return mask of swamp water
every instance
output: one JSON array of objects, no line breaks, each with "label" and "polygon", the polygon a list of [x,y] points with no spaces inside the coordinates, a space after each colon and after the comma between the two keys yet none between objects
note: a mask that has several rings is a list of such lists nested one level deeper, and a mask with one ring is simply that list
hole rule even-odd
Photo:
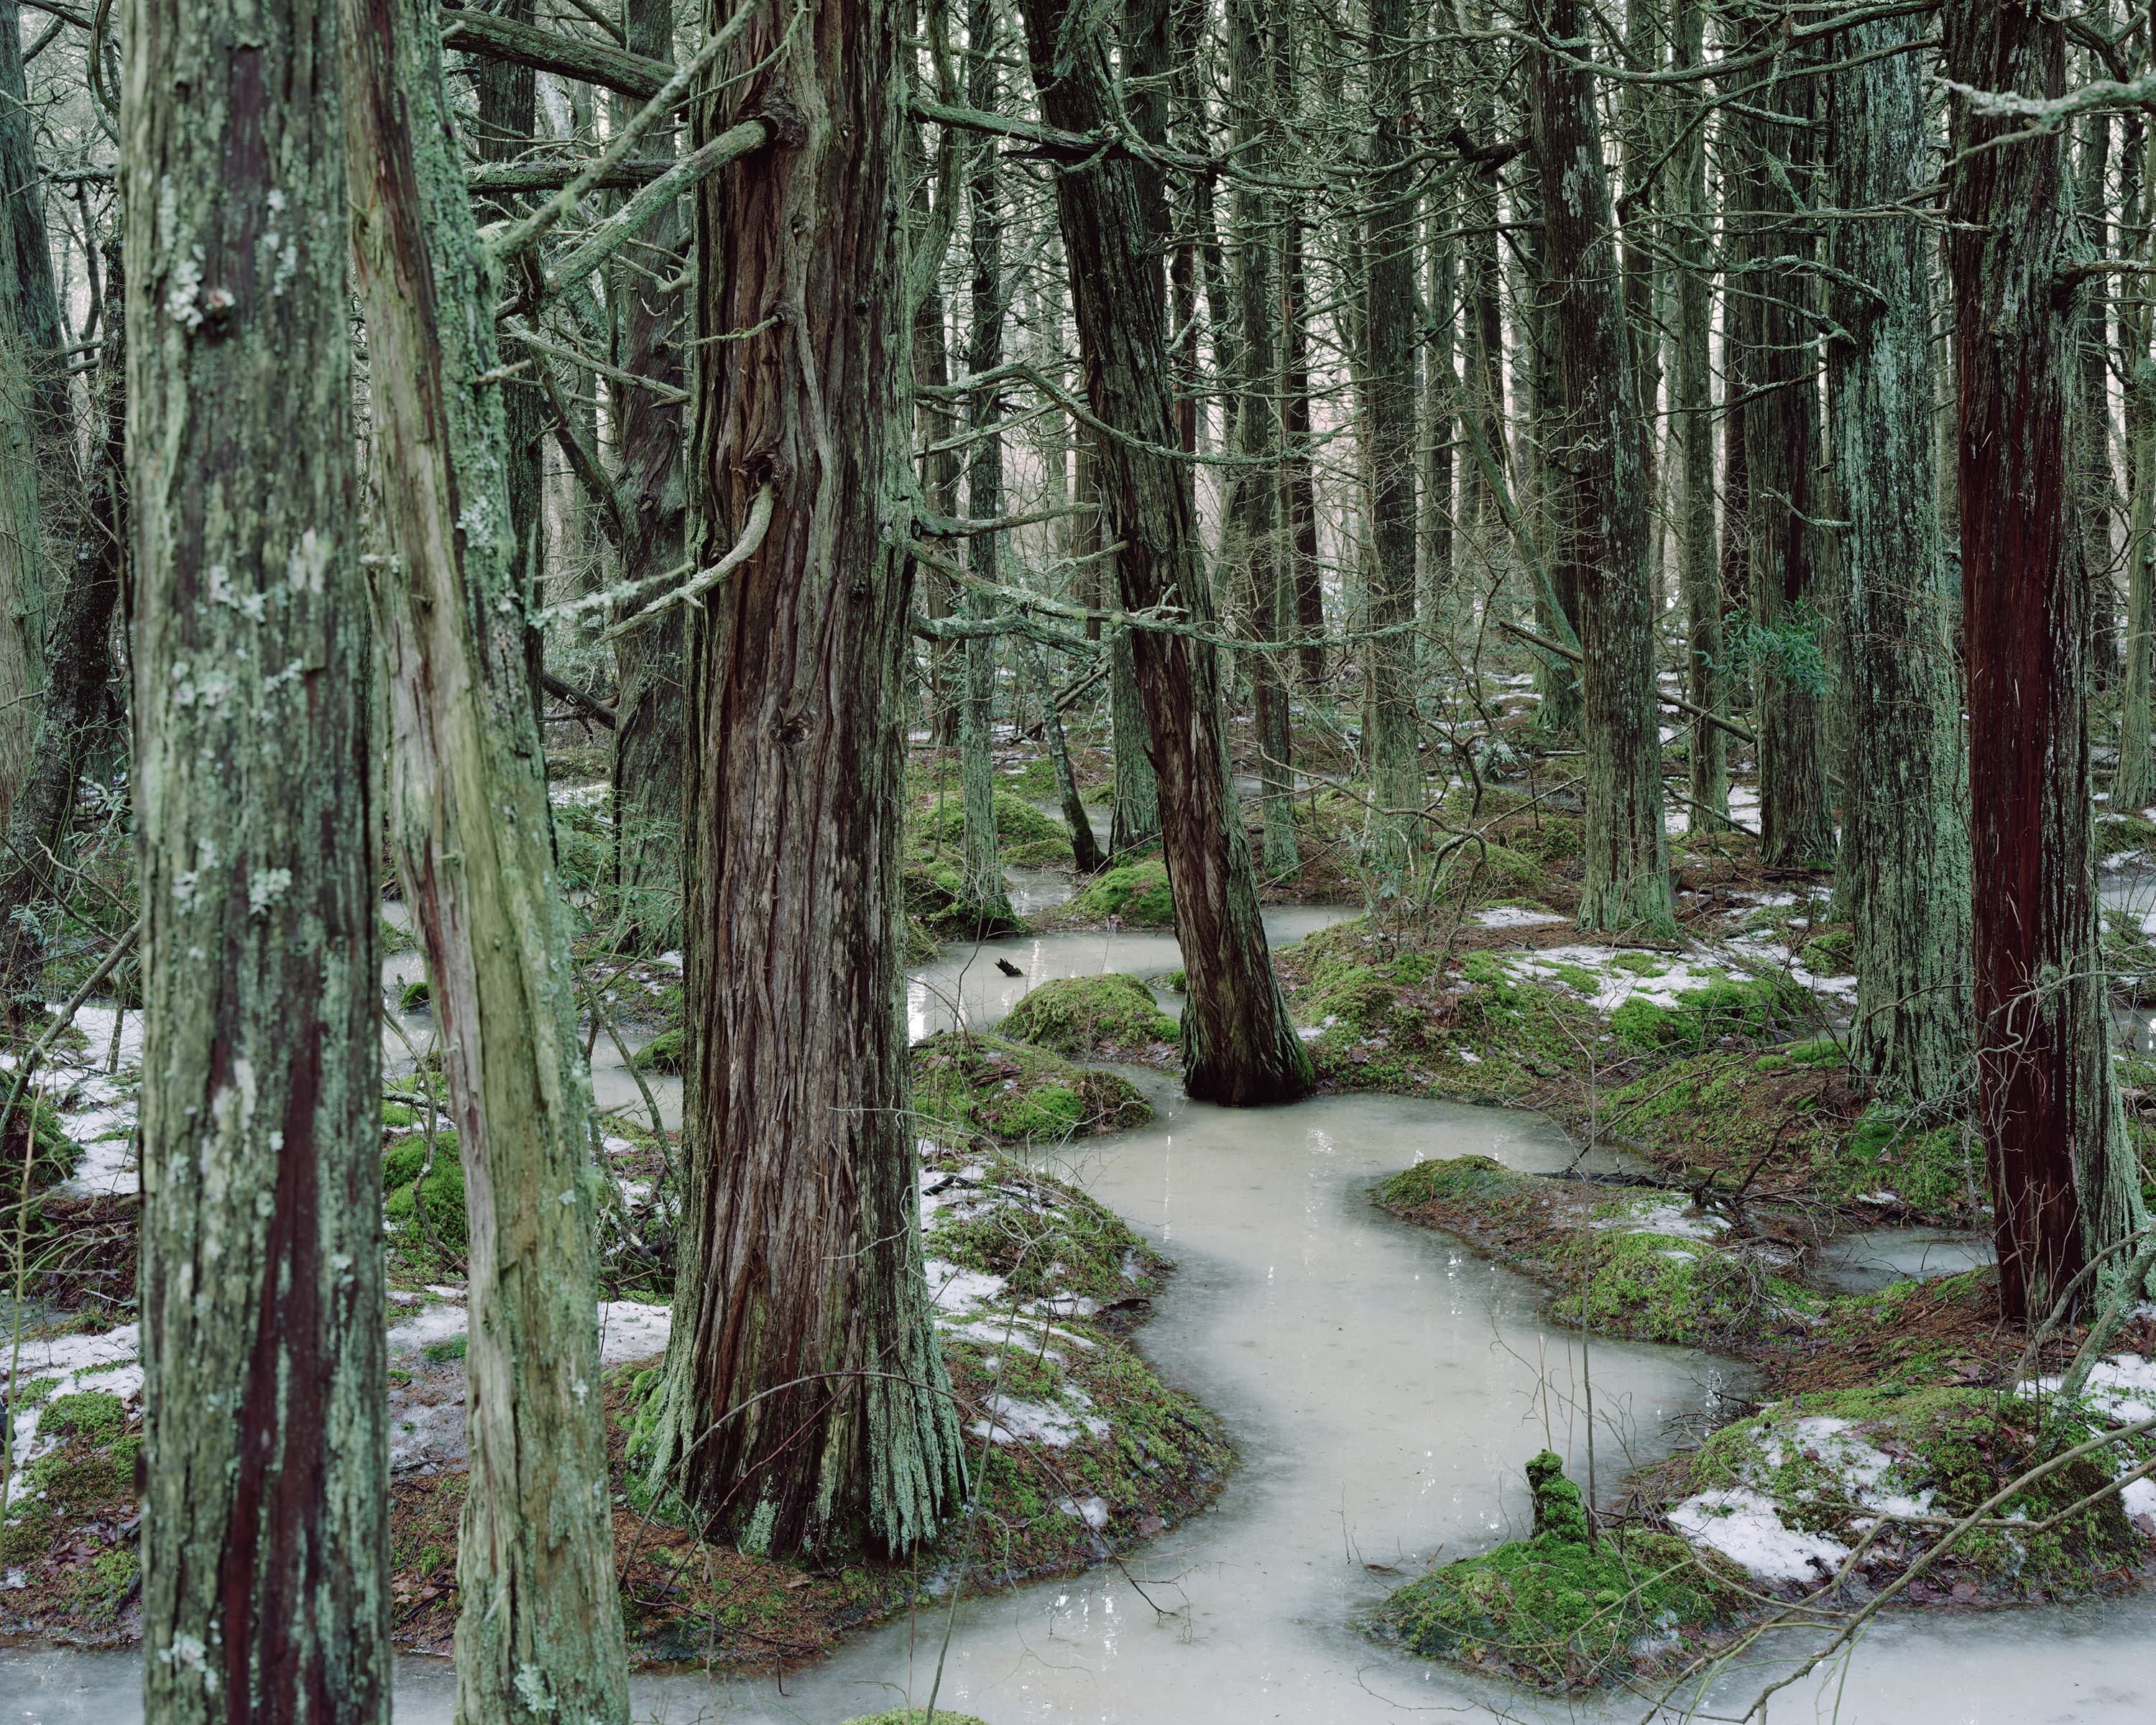
[{"label": "swamp water", "polygon": [[[1555,1128],[1525,1115],[1375,1096],[1326,1096],[1282,1109],[1233,1112],[1187,1101],[1158,1075],[1130,1070],[1162,1111],[1152,1127],[1050,1158],[1181,1266],[1137,1341],[1164,1375],[1223,1414],[1243,1456],[1218,1502],[1116,1567],[932,1609],[864,1635],[785,1680],[643,1676],[634,1684],[637,1720],[820,1725],[927,1699],[948,1624],[939,1704],[1004,1725],[1022,1721],[1093,1725],[1394,1725],[1411,1718],[1638,1721],[1649,1709],[1639,1697],[1538,1698],[1370,1643],[1351,1620],[1435,1557],[1463,1555],[1527,1530],[1523,1461],[1547,1444],[1584,1481],[1589,1430],[1579,1338],[1539,1322],[1535,1286],[1442,1236],[1384,1217],[1367,1199],[1374,1181],[1421,1158],[1486,1153],[1526,1171],[1556,1171],[1570,1153]],[[1770,1721],[1837,1718],[1857,1725],[2029,1725],[2156,1718],[2156,1599],[2137,1599],[1979,1617],[1887,1620],[1872,1628],[1849,1669],[1810,1678],[1777,1698]],[[1663,1455],[1725,1394],[1743,1393],[1742,1368],[1686,1349],[1597,1342],[1591,1353],[1596,1475],[1605,1497],[1630,1464]],[[138,1721],[139,1653],[0,1648],[0,1722]],[[1028,973],[1001,1002],[971,991],[981,960],[950,959],[923,973],[913,1011],[961,988],[973,1023],[992,1023],[1031,982],[1104,968],[1147,973],[1152,940],[1175,963],[1172,940],[1126,935],[1006,942]],[[444,1661],[399,1660],[398,1725],[439,1725],[450,1718],[454,1683]],[[1753,1671],[1710,1696],[1705,1712],[1738,1712],[1772,1671]]]}]

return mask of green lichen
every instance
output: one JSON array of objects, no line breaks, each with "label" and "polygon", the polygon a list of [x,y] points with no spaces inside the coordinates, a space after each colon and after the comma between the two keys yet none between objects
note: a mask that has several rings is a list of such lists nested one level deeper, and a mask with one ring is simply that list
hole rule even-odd
[{"label": "green lichen", "polygon": [[1179,1026],[1158,1009],[1149,988],[1136,977],[1117,974],[1058,978],[1041,984],[1024,996],[998,1027],[1004,1037],[1046,1047],[1068,1057],[1137,1057],[1159,1044],[1175,1044],[1179,1039]]},{"label": "green lichen", "polygon": [[1743,1601],[1726,1565],[1695,1555],[1681,1538],[1628,1527],[1604,1529],[1592,1543],[1577,1487],[1563,1477],[1559,1457],[1546,1451],[1528,1465],[1537,1512],[1535,1536],[1454,1562],[1394,1592],[1367,1626],[1424,1655],[1508,1673],[1544,1691],[1582,1689],[1652,1667],[1669,1651],[1740,1615]]}]

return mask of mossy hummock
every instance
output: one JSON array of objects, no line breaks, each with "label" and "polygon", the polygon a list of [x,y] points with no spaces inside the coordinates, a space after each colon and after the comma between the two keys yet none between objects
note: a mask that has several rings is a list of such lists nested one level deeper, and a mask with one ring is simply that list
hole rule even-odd
[{"label": "mossy hummock", "polygon": [[1137,978],[1120,974],[1060,978],[1044,983],[1024,996],[1003,1021],[998,1029],[1004,1037],[1041,1046],[1070,1058],[1102,1058],[1162,1064],[1177,1060],[1180,1027],[1158,1008],[1148,987]]}]

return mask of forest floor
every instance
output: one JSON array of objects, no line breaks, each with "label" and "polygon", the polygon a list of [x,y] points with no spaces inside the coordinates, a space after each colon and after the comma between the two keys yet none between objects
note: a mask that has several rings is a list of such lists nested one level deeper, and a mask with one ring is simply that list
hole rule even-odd
[{"label": "forest floor", "polygon": [[[1430,1652],[1552,1687],[1660,1669],[1861,1553],[1847,1597],[1885,1585],[1921,1553],[1926,1517],[1954,1512],[2066,1438],[2156,1410],[2156,1313],[2136,1312],[2071,1407],[2048,1393],[2082,1336],[2065,1327],[2033,1353],[1997,1317],[1979,1162],[1963,1119],[1906,1117],[1865,1094],[1837,1040],[1853,999],[1849,927],[1833,917],[1829,876],[1763,870],[1748,834],[1672,832],[1681,940],[1586,940],[1573,927],[1581,836],[1576,787],[1525,748],[1485,755],[1439,812],[1459,842],[1434,874],[1425,909],[1345,920],[1274,954],[1322,1086],[1537,1110],[1561,1123],[1604,1173],[1544,1178],[1476,1157],[1404,1168],[1373,1196],[1393,1214],[1457,1236],[1542,1281],[1555,1321],[1596,1333],[1700,1347],[1749,1362],[1765,1399],[1697,1447],[1631,1480],[1603,1515],[1625,1563],[1695,1553],[1682,1597],[1625,1583],[1547,1540],[1512,1543],[1411,1582],[1371,1626]],[[635,1462],[635,1437],[666,1339],[675,1133],[651,1127],[681,1059],[679,954],[613,961],[591,913],[581,962],[609,1022],[593,1027],[597,1065],[619,1040],[603,1142],[615,1198],[603,1218],[604,1358],[624,1609],[642,1658],[757,1666],[813,1657],[851,1630],[947,1595],[1114,1561],[1217,1496],[1235,1460],[1219,1422],[1155,1374],[1131,1341],[1171,1270],[1113,1214],[1029,1165],[1029,1149],[1140,1124],[1152,1111],[1141,1090],[1101,1063],[1174,1069],[1178,1033],[1151,981],[1110,976],[1036,983],[993,1034],[943,1032],[916,1045],[925,1236],[947,1363],[965,1414],[980,1489],[968,1515],[910,1566],[783,1564],[708,1540],[651,1502]],[[35,1142],[4,1147],[37,1194],[22,1215],[33,1274],[11,1411],[15,1477],[0,1533],[0,1632],[96,1643],[133,1637],[141,1376],[131,1323],[135,1204],[131,1140],[140,1020],[88,1009],[47,1079]],[[463,1489],[463,1193],[453,1134],[426,1131],[439,1064],[393,1061],[382,1135],[395,1304],[390,1328],[396,1630],[415,1650],[445,1651],[455,1613],[456,1518]],[[2156,1484],[2082,1508],[2085,1465],[2008,1506],[2042,1534],[1988,1533],[1907,1591],[1912,1603],[1963,1608],[2123,1586],[2142,1572],[2156,1535]],[[998,762],[1005,860],[1070,892],[1029,919],[1036,929],[1173,927],[1173,901],[1157,857],[1076,878],[1045,759],[1011,749]],[[1372,902],[1361,860],[1365,803],[1316,752],[1294,799],[1301,869],[1264,886],[1272,903]],[[910,762],[906,881],[917,957],[947,934],[960,832],[954,764],[925,750]],[[611,831],[596,757],[564,760],[557,836],[572,901],[603,901]],[[2156,998],[2156,918],[2113,914],[2106,937],[2121,999]],[[424,1039],[424,971],[393,917],[383,930],[396,1017]],[[2156,818],[2128,813],[2098,825],[2114,867],[2156,855]],[[1096,819],[1106,813],[1106,755],[1075,737],[1073,761]],[[2156,1101],[2156,1064],[2127,1060],[2128,1100]],[[1255,783],[1240,779],[1255,840]]]}]

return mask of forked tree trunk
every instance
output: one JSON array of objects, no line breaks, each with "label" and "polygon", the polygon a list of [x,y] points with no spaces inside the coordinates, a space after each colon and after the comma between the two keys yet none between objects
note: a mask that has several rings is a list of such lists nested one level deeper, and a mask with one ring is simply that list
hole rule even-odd
[{"label": "forked tree trunk", "polygon": [[[2046,1316],[2086,1262],[2138,1225],[2142,1204],[2110,1057],[2108,1010],[2098,945],[2087,726],[2087,590],[2075,553],[2068,403],[2074,384],[2076,308],[2063,273],[2073,228],[2061,133],[2024,134],[2024,120],[1975,116],[1957,101],[1948,228],[1959,403],[1958,476],[1969,726],[1974,975],[1981,1129],[1990,1174],[2003,1315],[2032,1321]],[[2065,90],[2065,28],[2057,15],[2021,0],[1953,0],[1941,9],[1948,76],[1973,89],[2056,100]]]},{"label": "forked tree trunk", "polygon": [[465,1186],[468,1235],[470,1483],[459,1525],[457,1715],[466,1725],[553,1717],[625,1722],[629,1706],[603,1435],[593,1252],[596,1174],[587,1152],[590,1091],[578,1037],[566,925],[556,880],[544,762],[526,660],[526,595],[516,579],[493,315],[501,285],[475,233],[451,123],[436,11],[426,0],[346,0],[354,250],[368,335],[371,413],[390,551],[375,588],[390,684],[393,842],[428,962]]},{"label": "forked tree trunk", "polygon": [[[1134,630],[1130,646],[1158,776],[1165,855],[1189,992],[1183,1021],[1186,1090],[1193,1097],[1238,1106],[1291,1100],[1308,1091],[1314,1076],[1272,972],[1252,865],[1229,778],[1215,649],[1183,634]],[[1146,203],[1133,163],[1121,157],[1100,159],[1060,176],[1055,186],[1091,408],[1116,434],[1101,438],[1099,452],[1125,609],[1158,606],[1172,592],[1191,623],[1209,629],[1213,619],[1191,488],[1180,454],[1165,344],[1165,281],[1147,236],[1165,228],[1160,212]],[[1108,135],[1116,110],[1103,41],[1075,18],[1068,0],[1024,0],[1029,55],[1047,123],[1066,130]]]},{"label": "forked tree trunk", "polygon": [[[1365,236],[1366,472],[1370,495],[1371,582],[1366,614],[1372,630],[1400,630],[1415,621],[1417,510],[1415,174],[1409,95],[1414,46],[1407,0],[1372,0],[1369,72],[1374,126],[1369,142],[1373,205]],[[1423,793],[1414,634],[1394,633],[1373,637],[1366,649],[1369,670],[1364,746],[1371,768],[1376,863],[1381,881],[1404,889],[1419,844]]]},{"label": "forked tree trunk", "polygon": [[[1829,320],[1840,332],[1827,347],[1827,391],[1845,601],[1843,672],[1849,751],[1844,775],[1845,863],[1851,866],[1858,997],[1851,1041],[1856,1064],[1901,1099],[1944,1101],[1969,1082],[1968,838],[1959,798],[1960,716],[1932,470],[1933,373],[1926,226],[1913,213],[1898,219],[1840,220],[1829,225]],[[1840,210],[1908,208],[1929,182],[1926,88],[1914,18],[1902,15],[1853,26],[1838,39],[1837,54],[1859,62],[1826,81],[1830,203]]]},{"label": "forked tree trunk", "polygon": [[[831,0],[803,18],[766,9],[718,62],[696,124],[708,136],[752,115],[783,121],[780,141],[707,180],[699,192],[699,337],[776,324],[742,339],[702,344],[693,459],[704,511],[698,562],[716,563],[768,487],[773,513],[759,547],[691,621],[687,830],[692,856],[684,988],[690,1052],[685,1135],[691,1153],[672,1332],[649,1466],[711,1531],[776,1553],[906,1553],[936,1533],[963,1490],[960,1434],[931,1316],[921,1251],[901,969],[901,680],[911,578],[910,354],[901,224],[902,36],[911,13],[895,0]],[[706,28],[719,29],[731,7],[708,0]]]},{"label": "forked tree trunk", "polygon": [[146,1034],[141,1093],[142,1346],[147,1384],[142,1603],[145,1717],[184,1725],[261,1719],[388,1722],[390,1709],[388,1455],[369,638],[352,456],[338,13],[332,8],[266,3],[244,14],[189,0],[130,0],[121,19],[129,51],[121,122],[136,599],[136,755]]},{"label": "forked tree trunk", "polygon": [[[624,950],[654,952],[678,948],[681,942],[683,697],[683,608],[673,605],[617,639],[618,705],[612,756],[613,802],[616,826],[616,884],[622,907],[615,939]],[[624,583],[650,580],[680,565],[685,544],[683,408],[649,390],[632,386],[616,389],[624,517],[620,551]],[[683,225],[670,206],[648,223],[630,256],[642,268],[616,270],[625,371],[679,388],[685,367],[676,325],[681,313],[680,298],[651,279],[683,241]],[[673,0],[629,0],[624,13],[628,49],[666,63],[673,59]],[[672,156],[673,133],[654,128],[639,148],[643,156]],[[616,124],[629,116],[618,104]]]},{"label": "forked tree trunk", "polygon": [[[1673,932],[1674,914],[1663,821],[1649,562],[1650,549],[1645,476],[1646,430],[1636,399],[1593,78],[1543,52],[1532,55],[1532,117],[1542,185],[1546,254],[1570,458],[1558,559],[1577,572],[1584,743],[1584,847],[1580,927],[1605,932],[1635,927]],[[1584,0],[1553,0],[1548,18],[1553,39],[1567,43],[1584,35]]]}]

